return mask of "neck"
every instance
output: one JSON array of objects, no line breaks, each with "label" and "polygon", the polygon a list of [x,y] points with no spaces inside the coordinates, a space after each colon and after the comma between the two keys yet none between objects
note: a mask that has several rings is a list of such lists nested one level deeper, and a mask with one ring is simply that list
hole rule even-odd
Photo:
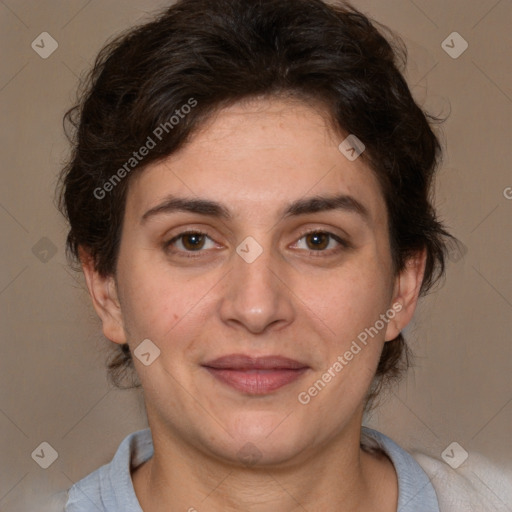
[{"label": "neck", "polygon": [[360,423],[355,428],[347,429],[324,446],[314,446],[309,453],[303,453],[282,465],[245,467],[218,459],[193,447],[157,428],[152,428],[155,455],[134,471],[132,477],[136,494],[144,511],[151,512],[196,512],[237,512],[241,510],[253,512],[312,510],[321,510],[328,512],[367,512],[378,510],[382,512],[396,512],[398,495],[396,474],[392,464],[385,455],[368,454],[360,449]]}]

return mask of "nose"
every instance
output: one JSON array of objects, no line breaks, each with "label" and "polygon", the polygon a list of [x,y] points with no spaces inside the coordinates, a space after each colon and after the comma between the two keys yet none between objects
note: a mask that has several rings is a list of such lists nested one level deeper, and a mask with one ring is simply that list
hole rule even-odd
[{"label": "nose", "polygon": [[225,282],[220,312],[222,320],[233,327],[243,328],[255,334],[264,332],[269,329],[275,329],[279,330],[292,322],[294,317],[293,294],[290,285],[287,281],[286,268],[277,255],[273,253],[272,249],[266,244],[261,254],[253,261],[244,258],[237,253],[233,255],[232,266]]}]

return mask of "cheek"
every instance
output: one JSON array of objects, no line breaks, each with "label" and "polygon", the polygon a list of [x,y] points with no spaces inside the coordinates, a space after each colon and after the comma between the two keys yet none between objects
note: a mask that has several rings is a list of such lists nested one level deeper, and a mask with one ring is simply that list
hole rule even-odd
[{"label": "cheek", "polygon": [[334,278],[326,279],[322,293],[316,292],[308,306],[317,314],[310,316],[321,330],[329,334],[323,336],[325,350],[322,366],[312,382],[319,378],[328,383],[329,391],[322,394],[323,398],[318,400],[318,404],[332,401],[340,404],[339,414],[334,418],[341,419],[343,412],[362,401],[375,373],[383,346],[387,325],[380,320],[389,308],[388,302],[390,295],[389,276],[382,273],[375,261],[370,259],[364,264],[344,269]]},{"label": "cheek", "polygon": [[329,333],[337,339],[346,341],[355,337],[363,330],[373,325],[382,313],[387,310],[391,289],[389,275],[384,273],[382,269],[387,267],[379,264],[373,255],[372,257],[355,259],[351,263],[341,267],[336,271],[319,279],[313,279],[305,280],[300,295],[306,298],[305,302],[315,314],[319,321],[323,321]]},{"label": "cheek", "polygon": [[[153,264],[148,260],[137,260],[133,258],[131,266],[119,266],[119,279],[123,283],[122,296],[123,319],[131,341],[135,343],[140,339],[148,338],[163,346],[170,339],[176,340],[174,344],[183,338],[183,330],[189,331],[194,325],[198,326],[203,325],[202,318],[207,316],[205,309],[208,301],[207,296],[215,284],[215,280],[204,274],[200,277],[187,277],[175,271],[171,274],[165,266]],[[175,336],[179,331],[181,336]]]}]

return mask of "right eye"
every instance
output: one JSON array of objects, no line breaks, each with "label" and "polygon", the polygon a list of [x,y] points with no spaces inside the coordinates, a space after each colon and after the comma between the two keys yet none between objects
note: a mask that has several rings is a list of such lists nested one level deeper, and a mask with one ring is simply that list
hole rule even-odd
[{"label": "right eye", "polygon": [[[198,231],[185,231],[172,238],[172,239],[164,243],[164,248],[172,253],[183,253],[184,257],[197,257],[199,256],[186,255],[186,253],[200,253],[205,246],[207,240],[210,240],[214,244],[213,240],[205,233]],[[178,247],[177,250],[172,247]]]}]

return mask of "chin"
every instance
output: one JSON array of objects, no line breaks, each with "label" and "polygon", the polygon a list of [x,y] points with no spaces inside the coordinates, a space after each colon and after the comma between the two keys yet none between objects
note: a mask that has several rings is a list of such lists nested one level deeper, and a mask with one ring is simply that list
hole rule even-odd
[{"label": "chin", "polygon": [[232,437],[223,431],[223,437],[226,443],[225,445],[212,447],[215,452],[224,459],[228,459],[237,464],[241,462],[247,466],[273,466],[282,465],[292,460],[313,443],[313,439],[306,439],[304,425],[296,421],[287,421],[292,417],[293,413],[287,418],[289,412],[261,412],[237,413],[232,424],[226,423],[226,430],[231,433]]}]

